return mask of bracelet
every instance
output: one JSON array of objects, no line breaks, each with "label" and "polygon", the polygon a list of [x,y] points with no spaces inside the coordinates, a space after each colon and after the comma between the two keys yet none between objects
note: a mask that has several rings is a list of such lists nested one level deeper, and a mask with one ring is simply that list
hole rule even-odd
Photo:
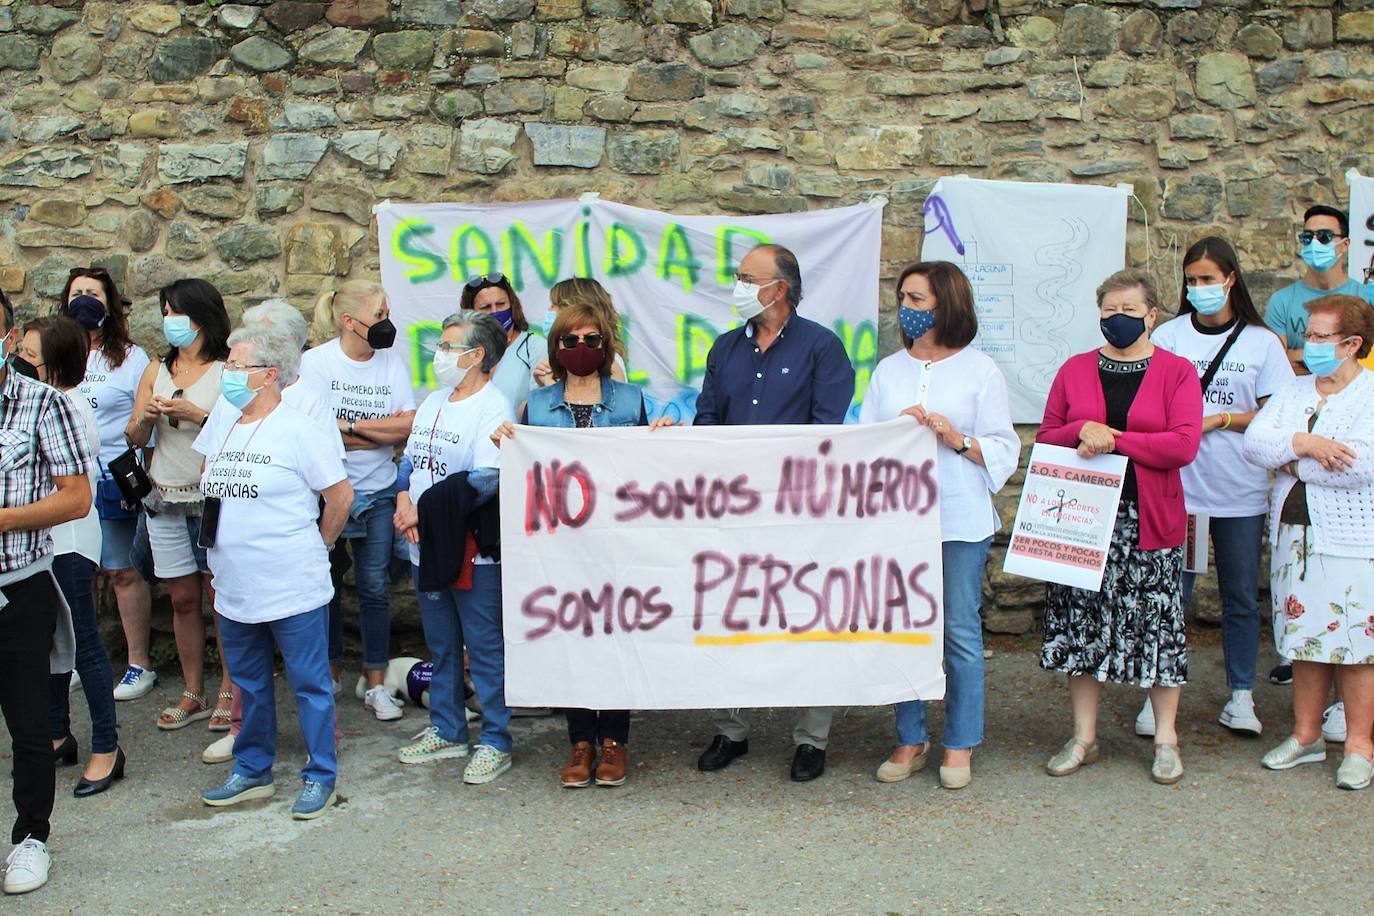
[{"label": "bracelet", "polygon": [[1219,428],[1221,430],[1227,430],[1231,425],[1233,418],[1231,412],[1225,412],[1221,415],[1224,417],[1224,421]]}]

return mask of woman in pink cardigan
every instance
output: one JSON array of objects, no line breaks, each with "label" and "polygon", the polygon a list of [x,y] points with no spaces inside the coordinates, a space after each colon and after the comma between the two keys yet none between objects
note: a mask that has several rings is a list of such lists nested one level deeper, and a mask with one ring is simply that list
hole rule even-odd
[{"label": "woman in pink cardigan", "polygon": [[1066,776],[1099,759],[1096,724],[1102,682],[1134,683],[1149,690],[1156,723],[1152,778],[1162,784],[1176,783],[1183,775],[1175,723],[1181,685],[1185,684],[1187,664],[1181,586],[1186,513],[1179,469],[1194,460],[1201,440],[1202,398],[1197,372],[1189,361],[1153,346],[1148,337],[1157,319],[1157,293],[1150,276],[1143,271],[1125,270],[1108,277],[1096,292],[1105,347],[1069,358],[1054,379],[1037,442],[1073,448],[1083,457],[1115,452],[1130,459],[1100,592],[1052,584],[1048,587],[1041,658],[1042,668],[1068,673],[1074,736],[1046,765],[1050,776]]}]

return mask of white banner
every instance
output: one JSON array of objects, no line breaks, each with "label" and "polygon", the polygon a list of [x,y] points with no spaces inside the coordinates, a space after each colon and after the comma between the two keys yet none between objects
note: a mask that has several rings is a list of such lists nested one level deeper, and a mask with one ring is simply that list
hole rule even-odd
[{"label": "white banner", "polygon": [[1352,168],[1345,173],[1349,187],[1349,231],[1351,243],[1349,248],[1348,275],[1363,283],[1365,270],[1374,264],[1374,178],[1361,175],[1356,169]]},{"label": "white banner", "polygon": [[1204,574],[1208,571],[1210,515],[1188,514],[1187,519],[1187,528],[1185,542],[1184,571],[1196,574]]},{"label": "white banner", "polygon": [[906,417],[878,425],[563,430],[522,426],[502,446],[501,492],[506,698],[510,705],[628,709],[867,705],[943,697],[941,546],[934,435]]},{"label": "white banner", "polygon": [[662,415],[689,422],[692,417],[710,347],[718,335],[739,323],[729,305],[739,259],[761,241],[781,244],[797,254],[803,281],[801,314],[834,330],[846,347],[857,372],[854,417],[877,358],[878,286],[882,209],[868,204],[829,210],[761,216],[677,216],[592,198],[585,201],[564,200],[509,204],[381,204],[377,208],[382,279],[400,335],[397,346],[408,362],[417,391],[433,388],[430,360],[444,318],[458,310],[463,284],[471,276],[500,272],[510,278],[532,328],[538,331],[553,283],[572,277],[594,277],[610,292],[625,326],[629,380],[645,387],[651,418]]},{"label": "white banner", "polygon": [[1120,455],[1099,455],[1089,459],[1080,458],[1074,449],[1036,443],[1032,451],[1004,565],[1006,572],[1094,591],[1100,591],[1128,460]]},{"label": "white banner", "polygon": [[1069,356],[1101,345],[1095,294],[1096,286],[1125,264],[1126,207],[1130,188],[982,180],[959,177],[939,180],[926,201],[922,260],[948,260],[961,266],[973,286],[980,330],[973,344],[997,361],[1007,377],[1013,422],[1040,423],[1053,376]]}]

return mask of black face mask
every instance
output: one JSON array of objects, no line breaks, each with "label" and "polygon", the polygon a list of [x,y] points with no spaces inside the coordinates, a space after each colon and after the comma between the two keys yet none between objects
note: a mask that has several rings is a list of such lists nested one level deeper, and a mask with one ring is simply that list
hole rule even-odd
[{"label": "black face mask", "polygon": [[[397,329],[390,319],[386,318],[378,321],[368,327],[366,335],[357,335],[366,340],[370,347],[375,350],[387,349],[393,346],[397,333]],[[361,323],[354,319],[355,324]],[[358,333],[355,326],[354,333]]]},{"label": "black face mask", "polygon": [[38,368],[23,357],[15,353],[11,360],[11,364],[15,372],[37,381],[39,379]]},{"label": "black face mask", "polygon": [[88,330],[98,330],[103,324],[107,315],[104,305],[95,297],[87,295],[78,295],[71,299],[67,307],[67,315]]}]

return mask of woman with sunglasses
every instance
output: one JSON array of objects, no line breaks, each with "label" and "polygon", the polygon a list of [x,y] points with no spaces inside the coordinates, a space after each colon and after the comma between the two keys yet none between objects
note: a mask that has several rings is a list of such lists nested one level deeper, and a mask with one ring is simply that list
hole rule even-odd
[{"label": "woman with sunglasses", "polygon": [[520,299],[506,277],[499,272],[471,277],[465,284],[460,301],[460,311],[473,310],[490,315],[500,324],[506,335],[506,352],[493,375],[493,383],[517,409],[525,401],[530,388],[532,375],[540,354],[536,339],[531,333]]},{"label": "woman with sunglasses", "polygon": [[200,488],[201,457],[192,447],[220,394],[220,376],[229,351],[230,321],[218,289],[202,279],[182,279],[159,291],[164,336],[170,348],[161,361],[147,367],[139,384],[133,416],[124,431],[129,446],[142,449],[156,439],[147,471],[155,489],[145,500],[148,533],[156,576],[164,581],[173,607],[173,627],[186,689],[177,703],[164,709],[157,720],[158,728],[172,731],[209,717],[212,732],[230,729],[232,695],[228,671],[221,652],[221,683],[213,709],[205,694],[204,661],[206,634],[202,598],[212,596],[208,560],[199,540],[203,499]]},{"label": "woman with sunglasses", "polygon": [[[466,645],[472,681],[482,709],[482,730],[463,777],[468,784],[485,784],[511,768],[510,710],[505,703],[500,561],[480,546],[469,552],[473,515],[492,499],[500,453],[491,440],[492,432],[513,417],[511,404],[492,379],[505,351],[509,332],[492,316],[469,309],[447,317],[432,361],[437,388],[420,406],[404,453],[412,468],[408,489],[398,494],[394,525],[410,545],[422,621],[434,668],[429,692],[431,724],[398,753],[402,763],[411,764],[468,756],[468,728],[464,708],[463,653]],[[448,584],[470,576],[470,588]],[[465,472],[470,489],[452,478]],[[429,572],[440,565],[449,571],[443,574]],[[446,564],[444,557],[463,558]]]},{"label": "woman with sunglasses", "polygon": [[[558,314],[565,306],[580,305],[588,307],[597,313],[599,323],[616,330],[612,339],[610,378],[620,382],[626,381],[625,346],[620,333],[620,319],[609,294],[598,281],[588,278],[571,278],[557,283],[549,290],[550,304],[544,316],[541,332],[546,341],[553,341],[552,328]],[[549,358],[542,358],[536,364],[532,373],[533,385],[540,387],[546,387],[556,382]]]},{"label": "woman with sunglasses", "polygon": [[[75,665],[91,716],[91,755],[73,794],[78,798],[98,794],[124,775],[124,752],[118,747],[117,722],[110,661],[100,637],[92,586],[96,565],[102,553],[100,520],[94,501],[87,516],[52,528],[55,577],[71,611],[76,646]],[[69,318],[54,315],[26,323],[13,368],[67,394],[83,423],[92,454],[98,451],[100,438],[96,416],[78,389],[86,372],[88,343],[85,329]],[[49,675],[49,723],[55,758],[59,764],[75,765],[78,755],[77,742],[70,729],[70,672]],[[99,471],[93,468],[91,480],[93,498]]]},{"label": "woman with sunglasses", "polygon": [[103,267],[73,268],[61,296],[64,313],[84,329],[90,343],[80,392],[94,412],[100,433],[98,463],[100,478],[95,495],[101,530],[100,570],[110,578],[127,645],[127,666],[113,693],[115,700],[136,700],[151,691],[157,682],[149,654],[151,601],[149,584],[132,559],[141,507],[125,507],[107,466],[128,448],[123,431],[133,411],[138,384],[150,361],[145,351],[130,340],[123,298],[110,274]]},{"label": "woman with sunglasses", "polygon": [[353,504],[342,534],[329,557],[335,590],[329,609],[329,657],[337,692],[343,648],[342,581],[351,563],[354,570],[366,684],[364,703],[380,721],[396,720],[404,714],[382,684],[390,655],[390,609],[388,572],[392,555],[397,470],[392,451],[408,437],[416,409],[409,372],[393,347],[397,334],[382,287],[366,280],[350,280],[318,297],[315,312],[316,333],[338,335],[302,355],[300,375],[332,408],[346,451],[344,463],[353,492]]}]

